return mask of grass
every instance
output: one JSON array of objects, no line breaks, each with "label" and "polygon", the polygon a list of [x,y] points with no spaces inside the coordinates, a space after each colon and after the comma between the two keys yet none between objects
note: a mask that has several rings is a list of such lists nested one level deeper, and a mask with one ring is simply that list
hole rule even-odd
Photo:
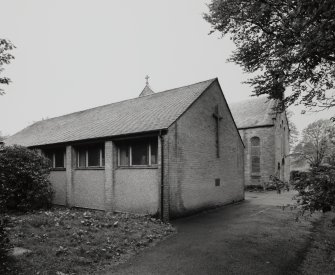
[{"label": "grass", "polygon": [[299,270],[301,274],[311,275],[318,274],[335,274],[335,212],[328,212],[322,216],[320,223],[314,228],[313,235],[310,246],[304,258],[304,260]]},{"label": "grass", "polygon": [[124,261],[146,247],[153,245],[161,239],[173,233],[174,229],[169,225],[147,215],[141,215],[118,213],[107,213],[100,211],[92,211],[77,209],[55,208],[49,211],[40,211],[22,215],[16,214],[10,215],[10,240],[13,245],[31,250],[32,253],[16,257],[13,273],[18,274],[90,274],[98,272]]}]

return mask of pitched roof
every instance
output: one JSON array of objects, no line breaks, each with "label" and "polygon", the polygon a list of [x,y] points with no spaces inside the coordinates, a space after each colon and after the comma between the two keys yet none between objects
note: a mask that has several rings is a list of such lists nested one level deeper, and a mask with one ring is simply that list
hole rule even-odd
[{"label": "pitched roof", "polygon": [[272,125],[274,124],[273,119],[275,115],[273,108],[276,102],[275,100],[269,100],[267,97],[261,96],[259,97],[253,97],[253,98],[230,104],[230,108],[234,119],[238,129],[245,128],[250,128],[259,126]]},{"label": "pitched roof", "polygon": [[10,137],[5,141],[6,145],[10,145],[17,144],[25,146],[34,146],[74,141],[129,134],[166,129],[217,79],[212,79],[191,85],[136,98],[106,105],[78,112],[37,122]]}]

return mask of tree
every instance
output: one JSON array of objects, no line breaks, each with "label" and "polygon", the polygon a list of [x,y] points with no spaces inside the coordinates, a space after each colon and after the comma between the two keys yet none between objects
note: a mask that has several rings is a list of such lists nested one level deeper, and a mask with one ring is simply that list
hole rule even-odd
[{"label": "tree", "polygon": [[[335,82],[335,0],[212,0],[208,6],[210,11],[203,16],[212,26],[212,32],[218,31],[224,36],[229,36],[234,42],[237,47],[229,60],[242,66],[246,72],[257,74],[246,82],[253,86],[255,95],[267,94],[269,98],[282,99],[280,108],[284,108],[294,103],[303,105],[312,108],[329,108],[335,106],[335,95],[331,95]],[[284,91],[290,91],[290,94],[284,95]]]},{"label": "tree", "polygon": [[[0,38],[0,84],[7,84],[7,85],[12,81],[7,77],[1,76],[1,73],[2,75],[4,69],[3,66],[10,63],[13,58],[14,60],[14,56],[12,54],[8,53],[16,47],[8,40]],[[2,95],[4,94],[4,90],[0,88],[0,95]]]},{"label": "tree", "polygon": [[325,159],[327,157],[331,159],[335,144],[331,143],[330,134],[335,129],[330,120],[319,120],[310,124],[303,130],[302,135],[302,141],[295,147],[294,152],[298,159],[303,159],[307,160],[311,167],[319,167]]},{"label": "tree", "polygon": [[287,116],[289,128],[290,130],[289,134],[289,138],[290,150],[292,150],[295,146],[298,141],[299,136],[299,132],[296,126],[292,120],[292,118],[294,114],[292,111],[287,111]]}]

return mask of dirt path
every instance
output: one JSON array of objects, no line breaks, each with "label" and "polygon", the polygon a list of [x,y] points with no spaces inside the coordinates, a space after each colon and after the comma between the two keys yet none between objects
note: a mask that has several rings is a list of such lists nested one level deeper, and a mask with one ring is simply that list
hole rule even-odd
[{"label": "dirt path", "polygon": [[274,191],[270,193],[247,193],[245,202],[211,211],[187,218],[174,221],[173,224],[177,227],[178,233],[154,247],[135,257],[126,263],[118,266],[106,274],[296,274],[310,245],[312,233],[312,224],[308,221],[295,222],[293,213],[289,210],[283,211],[280,206],[291,203],[292,193],[285,193],[279,197]]}]

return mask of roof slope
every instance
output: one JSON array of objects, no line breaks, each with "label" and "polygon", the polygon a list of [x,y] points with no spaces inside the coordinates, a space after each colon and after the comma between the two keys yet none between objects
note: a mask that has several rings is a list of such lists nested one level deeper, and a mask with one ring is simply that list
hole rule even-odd
[{"label": "roof slope", "polygon": [[10,145],[17,144],[25,146],[34,146],[90,139],[136,133],[150,131],[166,129],[201,95],[216,79],[212,79],[191,85],[153,94],[102,106],[58,117],[37,122],[10,137],[5,141],[6,145]]},{"label": "roof slope", "polygon": [[234,119],[238,129],[244,128],[248,128],[267,125],[274,125],[273,119],[275,115],[273,108],[275,105],[276,100],[270,100],[266,97],[260,96],[262,97],[254,97],[250,99],[237,102],[230,104],[230,108]]}]

